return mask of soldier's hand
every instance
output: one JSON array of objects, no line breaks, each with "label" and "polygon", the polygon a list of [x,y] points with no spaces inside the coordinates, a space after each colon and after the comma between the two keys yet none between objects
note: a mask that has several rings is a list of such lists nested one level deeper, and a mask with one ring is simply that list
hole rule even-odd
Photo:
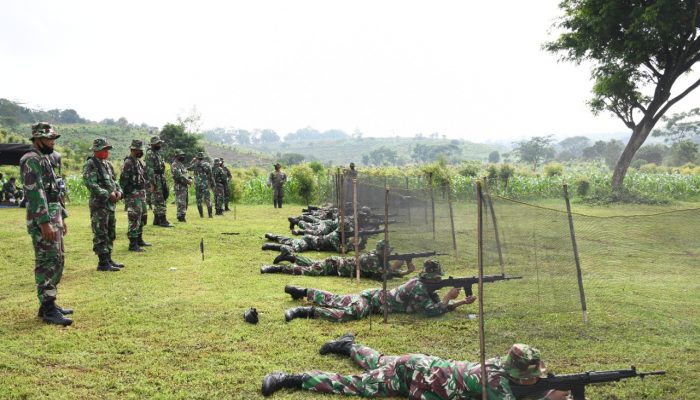
[{"label": "soldier's hand", "polygon": [[109,196],[109,200],[113,203],[115,203],[119,200],[118,199],[116,192],[111,192]]},{"label": "soldier's hand", "polygon": [[474,303],[477,299],[477,297],[473,295],[472,296],[468,296],[463,300],[463,304],[470,304]]},{"label": "soldier's hand", "polygon": [[446,303],[450,300],[456,299],[458,297],[460,290],[461,292],[461,287],[454,287],[456,288],[451,288],[445,295],[443,301]]},{"label": "soldier's hand", "polygon": [[55,238],[55,234],[49,222],[44,223],[40,224],[41,235],[42,239],[48,242],[53,242]]},{"label": "soldier's hand", "polygon": [[68,232],[68,228],[66,223],[64,219],[63,222],[63,235],[66,236]]}]

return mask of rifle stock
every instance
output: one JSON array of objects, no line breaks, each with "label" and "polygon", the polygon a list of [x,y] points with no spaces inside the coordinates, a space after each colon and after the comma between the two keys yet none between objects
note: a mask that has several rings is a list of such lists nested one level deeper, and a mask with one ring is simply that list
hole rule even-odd
[{"label": "rifle stock", "polygon": [[550,390],[571,391],[574,400],[585,400],[585,387],[589,384],[593,384],[619,381],[626,378],[639,377],[642,379],[646,376],[651,375],[665,375],[664,370],[642,373],[638,373],[635,367],[631,366],[629,370],[593,371],[576,374],[554,376],[550,374],[547,378],[542,378],[532,385],[522,385],[511,383],[510,387],[516,399],[523,399],[532,396],[542,395]]},{"label": "rifle stock", "polygon": [[[423,282],[424,286],[430,291],[435,291],[445,287],[460,287],[464,288],[466,296],[473,296],[472,285],[479,283],[479,278],[478,276],[463,278],[453,278],[451,275],[449,278],[433,283]],[[522,276],[512,276],[508,277],[504,275],[488,275],[483,277],[483,282],[488,283],[505,280],[522,279]]]}]

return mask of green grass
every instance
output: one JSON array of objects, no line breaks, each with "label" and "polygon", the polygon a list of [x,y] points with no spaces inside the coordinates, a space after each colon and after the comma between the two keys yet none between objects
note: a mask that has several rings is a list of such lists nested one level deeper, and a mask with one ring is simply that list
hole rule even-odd
[{"label": "green grass", "polygon": [[[320,344],[347,331],[355,332],[359,341],[389,354],[420,352],[457,359],[478,360],[478,322],[465,317],[465,311],[475,312],[476,306],[435,319],[392,314],[386,326],[377,318],[343,324],[301,320],[284,323],[283,310],[296,305],[282,289],[288,283],[346,293],[377,286],[377,282],[259,274],[259,266],[270,262],[276,253],[260,251],[263,232],[288,232],[287,216],[297,214],[302,206],[288,205],[281,210],[266,206],[237,206],[235,211],[214,219],[200,219],[192,206],[188,215],[189,222],[170,229],[147,226],[143,237],[154,245],[141,254],[126,252],[126,214],[119,206],[114,258],[127,266],[121,273],[96,273],[87,205],[69,205],[69,234],[66,239],[66,269],[59,290],[59,305],[76,309],[74,325],[66,329],[45,325],[37,318],[31,242],[24,225],[24,210],[0,209],[0,365],[0,398],[169,398],[263,398],[259,393],[262,376],[276,370],[294,372],[315,369],[352,373],[360,371],[347,360],[334,356],[319,356]],[[616,258],[587,242],[581,246],[590,322],[583,326],[579,313],[534,315],[529,319],[501,317],[486,320],[490,356],[504,353],[512,342],[525,342],[540,348],[551,372],[570,373],[588,370],[627,368],[634,363],[640,370],[666,369],[667,376],[589,387],[589,399],[700,399],[700,351],[697,344],[700,327],[700,272],[697,267],[697,248],[669,257],[663,245],[623,254]],[[519,301],[511,283],[494,284],[487,300]],[[619,238],[626,250],[633,249],[637,238],[621,224],[610,224],[607,234]],[[597,208],[575,205],[575,211],[604,214],[636,214],[639,208],[628,206]],[[273,399],[339,398],[343,397],[281,391]],[[260,324],[245,324],[241,315],[251,305],[259,309]],[[198,248],[201,237],[205,243],[204,262]],[[168,205],[169,220],[174,221],[175,206]],[[457,269],[447,260],[448,274]],[[646,206],[643,211],[661,210]],[[220,232],[240,232],[230,236]]]}]

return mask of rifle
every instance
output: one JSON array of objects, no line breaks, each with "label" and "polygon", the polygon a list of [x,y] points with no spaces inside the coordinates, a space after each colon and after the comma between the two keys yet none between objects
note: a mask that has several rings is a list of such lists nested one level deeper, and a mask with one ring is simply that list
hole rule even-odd
[{"label": "rifle", "polygon": [[[427,252],[405,253],[401,254],[397,253],[387,255],[387,261],[399,260],[408,261],[412,260],[415,258],[423,258],[432,256],[449,255],[445,253],[438,253],[435,251],[431,251]],[[380,253],[378,257],[383,257]]]},{"label": "rifle", "polygon": [[549,374],[547,378],[541,378],[535,384],[529,385],[521,385],[514,383],[510,384],[511,390],[517,399],[527,398],[527,396],[540,395],[550,390],[571,391],[574,400],[585,400],[585,387],[589,384],[593,384],[611,382],[633,377],[639,377],[642,379],[648,375],[664,375],[665,371],[661,370],[657,371],[642,373],[637,373],[635,367],[631,366],[630,370],[591,371],[578,374],[561,375],[557,376]]},{"label": "rifle", "polygon": [[[442,279],[441,281],[432,283],[423,282],[423,284],[430,292],[435,291],[445,287],[463,287],[467,296],[473,296],[472,285],[479,283],[479,278],[478,276],[463,278],[454,278],[451,276],[447,279]],[[518,279],[522,279],[522,276],[515,276],[507,277],[503,275],[491,275],[483,276],[483,282],[488,283],[505,280]]]}]

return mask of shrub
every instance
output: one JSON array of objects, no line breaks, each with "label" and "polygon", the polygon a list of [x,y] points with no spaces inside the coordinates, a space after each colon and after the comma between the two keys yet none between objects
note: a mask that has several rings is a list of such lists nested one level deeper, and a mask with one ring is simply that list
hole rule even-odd
[{"label": "shrub", "polygon": [[511,165],[507,164],[502,164],[499,171],[498,175],[499,181],[503,184],[504,190],[507,190],[509,179],[515,174],[515,170]]},{"label": "shrub", "polygon": [[317,196],[318,190],[318,185],[315,173],[308,165],[305,164],[301,165],[296,165],[292,167],[290,175],[294,179],[290,183],[292,187],[290,188],[308,204]]},{"label": "shrub", "polygon": [[552,162],[553,163],[548,163],[544,168],[544,172],[546,176],[551,177],[561,176],[563,173],[563,165],[558,163]]},{"label": "shrub", "polygon": [[465,177],[476,177],[478,174],[480,170],[480,164],[476,162],[467,162],[462,165],[458,171],[458,174]]},{"label": "shrub", "polygon": [[638,158],[640,159],[634,159],[630,165],[631,167],[636,169],[639,170],[642,165],[648,164],[648,161],[644,159]]},{"label": "shrub", "polygon": [[498,171],[496,165],[492,164],[489,164],[486,169],[486,177],[489,182],[491,182],[495,181],[498,176]]},{"label": "shrub", "polygon": [[577,180],[575,184],[577,196],[583,197],[587,196],[590,190],[590,185],[591,187],[589,180],[586,178],[582,177]]},{"label": "shrub", "polygon": [[639,167],[639,171],[644,173],[653,174],[658,173],[659,169],[657,165],[653,163],[649,163],[642,165]]}]

